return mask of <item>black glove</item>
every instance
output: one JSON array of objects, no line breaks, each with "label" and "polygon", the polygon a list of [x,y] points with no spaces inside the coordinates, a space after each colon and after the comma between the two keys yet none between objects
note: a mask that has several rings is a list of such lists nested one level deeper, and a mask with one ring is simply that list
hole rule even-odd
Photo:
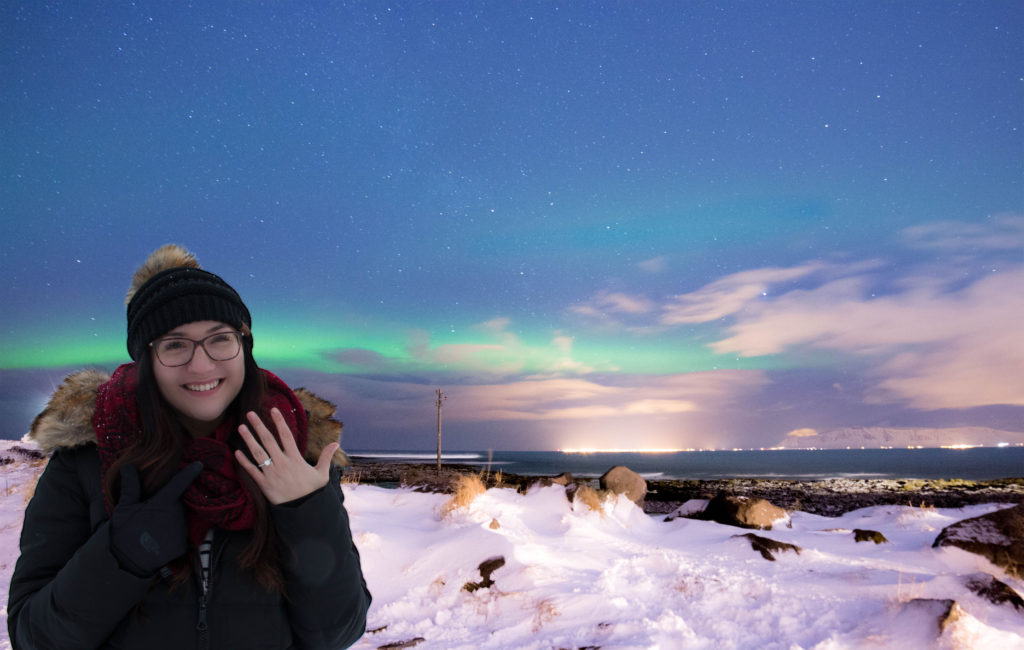
[{"label": "black glove", "polygon": [[151,577],[162,567],[185,553],[187,549],[187,531],[186,508],[180,497],[202,470],[203,464],[197,461],[183,468],[162,487],[158,492],[145,502],[139,502],[140,488],[138,473],[134,465],[127,463],[121,466],[121,492],[120,499],[112,514],[110,529],[110,539],[111,549],[122,568],[140,577]]}]

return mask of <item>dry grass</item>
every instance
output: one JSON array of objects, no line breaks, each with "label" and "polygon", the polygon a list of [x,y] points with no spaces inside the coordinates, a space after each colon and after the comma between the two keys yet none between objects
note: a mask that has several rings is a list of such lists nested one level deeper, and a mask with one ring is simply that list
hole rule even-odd
[{"label": "dry grass", "polygon": [[535,635],[540,631],[542,627],[553,620],[561,614],[551,599],[543,599],[537,603],[537,610],[534,614],[533,619],[533,631]]},{"label": "dry grass", "polygon": [[441,513],[442,517],[449,517],[455,510],[466,508],[479,496],[486,492],[486,488],[480,476],[475,474],[459,474],[452,480],[453,495],[442,507]]},{"label": "dry grass", "polygon": [[906,603],[922,596],[922,585],[917,583],[917,579],[915,575],[911,574],[908,578],[904,578],[903,568],[899,568],[897,576],[896,595],[896,601],[900,603]]},{"label": "dry grass", "polygon": [[576,490],[573,500],[584,505],[590,510],[599,512],[604,516],[603,506],[602,508],[603,499],[601,494],[593,488],[587,485],[580,485]]},{"label": "dry grass", "polygon": [[49,459],[48,458],[34,459],[28,461],[28,465],[34,469],[34,475],[19,486],[12,487],[8,485],[6,490],[8,497],[11,493],[19,491],[23,493],[24,503],[27,505],[34,495],[36,486]]}]

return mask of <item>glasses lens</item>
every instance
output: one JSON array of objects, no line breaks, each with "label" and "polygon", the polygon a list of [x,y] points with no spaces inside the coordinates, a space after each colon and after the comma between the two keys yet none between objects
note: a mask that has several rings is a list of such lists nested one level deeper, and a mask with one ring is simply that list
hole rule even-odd
[{"label": "glasses lens", "polygon": [[218,361],[224,361],[233,359],[239,354],[241,347],[241,334],[237,332],[219,332],[197,341],[185,338],[167,338],[158,340],[152,344],[156,352],[157,357],[161,364],[168,367],[174,367],[188,364],[193,358],[196,345],[201,345],[211,360]]},{"label": "glasses lens", "polygon": [[237,356],[240,350],[240,335],[236,332],[225,332],[212,335],[203,340],[203,344],[207,353],[213,360],[222,361],[233,359]]},{"label": "glasses lens", "polygon": [[154,347],[159,361],[166,366],[172,367],[186,364],[191,359],[195,344],[194,342],[188,339],[178,338],[170,338],[157,341]]}]

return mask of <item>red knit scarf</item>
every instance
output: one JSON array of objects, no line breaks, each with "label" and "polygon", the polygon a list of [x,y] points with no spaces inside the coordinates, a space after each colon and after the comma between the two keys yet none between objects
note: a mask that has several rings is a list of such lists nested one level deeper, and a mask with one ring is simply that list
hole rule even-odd
[{"label": "red knit scarf", "polygon": [[[204,468],[199,476],[184,493],[182,499],[186,505],[190,540],[196,546],[211,527],[233,530],[251,529],[255,522],[255,507],[252,494],[241,484],[237,473],[246,471],[236,466],[233,453],[226,442],[240,423],[228,416],[210,437],[197,439],[184,435],[182,467],[197,460],[202,462]],[[132,363],[120,366],[108,381],[99,387],[93,419],[103,477],[122,453],[138,442],[144,434],[141,429],[136,398],[137,366]],[[266,413],[275,406],[281,411],[293,434],[300,452],[305,453],[307,438],[307,419],[303,406],[284,382],[270,372],[261,369],[268,385],[263,404]],[[273,423],[267,422],[268,430],[275,431]],[[103,480],[104,495],[110,498]]]}]

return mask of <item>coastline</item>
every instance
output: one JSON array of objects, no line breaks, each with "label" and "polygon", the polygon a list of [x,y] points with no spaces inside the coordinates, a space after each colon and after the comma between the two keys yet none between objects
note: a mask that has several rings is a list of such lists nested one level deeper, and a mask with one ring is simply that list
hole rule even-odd
[{"label": "coastline", "polygon": [[[886,505],[949,508],[991,503],[1024,503],[1024,477],[981,481],[938,479],[870,479],[828,478],[809,480],[789,480],[766,478],[708,479],[692,480],[648,480],[644,509],[647,514],[668,514],[690,499],[708,499],[719,493],[765,499],[782,508],[833,517],[861,508]],[[353,458],[345,471],[345,481],[389,487],[407,486],[425,492],[451,492],[454,478],[461,474],[478,475],[487,487],[505,487],[524,492],[536,484],[549,484],[570,480],[575,484],[597,487],[598,479],[513,474],[502,471],[484,471],[478,466],[444,462],[439,474],[434,463],[419,463],[376,461]]]}]

